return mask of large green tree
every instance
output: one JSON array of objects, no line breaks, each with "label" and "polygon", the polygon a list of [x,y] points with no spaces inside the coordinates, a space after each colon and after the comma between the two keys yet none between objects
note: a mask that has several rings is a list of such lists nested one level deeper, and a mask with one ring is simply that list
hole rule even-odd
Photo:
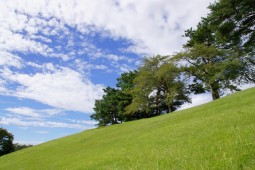
[{"label": "large green tree", "polygon": [[[190,86],[196,93],[208,91],[211,91],[213,95],[213,99],[216,99],[220,97],[219,91],[224,92],[225,89],[237,90],[236,86],[245,83],[255,83],[255,72],[254,37],[255,33],[254,29],[255,24],[254,11],[254,0],[220,0],[212,4],[209,7],[211,11],[207,17],[202,18],[198,24],[196,29],[191,28],[185,31],[185,36],[189,38],[189,39],[185,45],[186,51],[180,54],[178,58],[184,59],[190,64],[187,64],[185,70],[189,75],[194,77],[194,81]],[[211,51],[213,48],[214,50],[210,57],[213,62],[207,61],[208,55],[206,51]],[[213,69],[209,70],[209,64],[214,65]],[[205,77],[201,77],[203,73]],[[211,73],[215,74],[217,75],[211,75]],[[209,78],[211,82],[209,84]]]},{"label": "large green tree", "polygon": [[220,0],[212,4],[208,7],[211,11],[207,17],[208,23],[211,30],[219,46],[236,51],[238,54],[240,64],[241,62],[244,66],[243,69],[239,77],[239,81],[247,83],[251,82],[254,83],[255,81],[255,0]]},{"label": "large green tree", "polygon": [[211,11],[207,18],[210,22],[210,26],[213,30],[219,42],[230,48],[237,47],[240,51],[253,52],[254,54],[255,40],[255,0],[220,0],[214,3],[213,3],[208,7]]},{"label": "large green tree", "polygon": [[4,128],[0,128],[0,156],[10,153],[14,151],[14,147],[13,140],[14,138],[12,134],[5,129]]},{"label": "large green tree", "polygon": [[134,85],[133,81],[136,76],[137,72],[135,71],[131,71],[129,72],[123,73],[117,80],[117,85],[116,83],[117,88],[114,88],[108,87],[104,89],[105,94],[103,95],[102,99],[98,100],[95,101],[95,105],[94,109],[95,113],[91,115],[91,118],[99,122],[98,126],[105,126],[111,124],[115,124],[120,123],[124,121],[128,121],[136,119],[139,119],[141,113],[136,113],[132,115],[125,114],[125,109],[132,101],[132,96],[127,92],[134,87]]},{"label": "large green tree", "polygon": [[132,102],[126,109],[127,113],[131,114],[135,112],[142,112],[145,114],[144,117],[150,117],[159,115],[163,113],[171,112],[175,110],[182,104],[189,101],[188,94],[186,90],[185,85],[181,80],[179,76],[179,72],[175,64],[171,63],[168,56],[158,56],[160,55],[144,59],[143,65],[139,68],[138,73],[134,81],[135,85],[134,87],[130,92],[133,98]]},{"label": "large green tree", "polygon": [[220,95],[224,93],[226,89],[233,90],[240,90],[232,83],[240,74],[240,70],[244,69],[242,64],[241,64],[236,56],[236,53],[228,50],[218,49],[213,46],[208,46],[204,44],[196,44],[191,47],[187,47],[184,51],[179,53],[175,55],[173,59],[174,59],[180,62],[182,71],[189,77],[192,79],[193,83],[190,84],[191,90],[196,93],[201,93],[207,91],[211,91],[213,100],[220,98]]},{"label": "large green tree", "polygon": [[239,62],[242,66],[242,70],[239,70],[239,76],[236,76],[235,82],[240,84],[245,83],[255,83],[255,18],[255,14],[254,10],[255,2],[254,0],[220,0],[214,3],[209,6],[210,12],[207,17],[202,18],[198,24],[196,29],[191,28],[185,31],[185,36],[189,38],[188,42],[183,47],[192,47],[196,44],[203,44],[209,47],[211,46],[215,47],[219,49],[224,49],[234,51]]}]

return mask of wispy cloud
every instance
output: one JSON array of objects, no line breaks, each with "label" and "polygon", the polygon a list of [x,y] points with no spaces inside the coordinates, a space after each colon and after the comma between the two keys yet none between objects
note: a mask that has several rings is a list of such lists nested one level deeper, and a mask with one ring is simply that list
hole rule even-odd
[{"label": "wispy cloud", "polygon": [[[0,88],[2,94],[7,94],[23,98],[32,99],[51,106],[68,110],[73,110],[92,113],[93,109],[94,100],[100,98],[103,86],[94,84],[86,77],[80,74],[88,76],[91,70],[101,70],[110,73],[115,71],[120,72],[124,72],[135,69],[127,63],[139,63],[139,61],[123,55],[114,54],[99,47],[91,39],[98,34],[102,38],[110,38],[112,41],[122,39],[128,42],[124,51],[120,46],[119,52],[125,53],[130,51],[139,54],[147,55],[158,54],[171,54],[179,50],[185,40],[181,38],[184,30],[197,24],[201,16],[205,16],[208,10],[205,8],[212,0],[175,1],[161,0],[119,1],[111,0],[106,3],[102,0],[94,1],[79,0],[69,1],[52,0],[46,1],[40,0],[31,2],[16,0],[11,1],[0,1],[0,9],[3,13],[0,17],[1,24],[0,35],[0,66],[22,68],[32,67],[38,70],[34,74],[30,72],[14,73],[11,68],[0,70],[3,75],[1,78],[4,83]],[[70,62],[63,67],[59,66],[63,63],[60,61],[53,63],[42,63],[27,61],[17,53],[31,54],[55,58]],[[18,84],[17,88],[11,90],[9,86],[14,83]]]},{"label": "wispy cloud", "polygon": [[46,131],[33,131],[34,133],[43,134],[48,134],[50,132]]},{"label": "wispy cloud", "polygon": [[92,128],[90,127],[92,126],[87,126],[83,124],[72,123],[68,123],[53,121],[47,121],[43,120],[31,121],[24,120],[20,118],[16,117],[12,117],[0,116],[0,124],[5,125],[14,125],[24,127],[36,127],[53,128],[62,128],[79,129],[83,130],[88,129]]},{"label": "wispy cloud", "polygon": [[21,58],[15,55],[14,55],[11,53],[5,51],[1,51],[1,48],[0,51],[0,66],[10,66],[18,68],[21,68],[23,65]]},{"label": "wispy cloud", "polygon": [[102,97],[103,91],[103,85],[95,85],[88,80],[84,79],[82,75],[75,71],[68,68],[63,68],[50,73],[37,73],[33,75],[24,74],[18,73],[14,73],[9,70],[3,72],[2,76],[7,80],[17,84],[17,88],[11,91],[12,95],[17,97],[24,98],[33,99],[42,103],[47,104],[54,107],[63,109],[68,110],[80,111],[86,113],[91,113],[93,110],[94,101]]},{"label": "wispy cloud", "polygon": [[[149,1],[145,0],[135,1],[119,1],[111,0],[106,3],[102,0],[94,1],[79,0],[71,1],[67,1],[51,0],[46,2],[42,0],[30,2],[24,1],[14,1],[1,2],[1,6],[2,16],[1,21],[3,29],[1,33],[7,40],[4,49],[37,52],[50,57],[53,48],[46,44],[51,42],[48,36],[58,36],[60,39],[69,35],[70,31],[65,25],[76,28],[81,33],[85,35],[92,35],[98,32],[103,36],[115,39],[123,38],[131,42],[128,49],[137,53],[148,54],[169,54],[177,51],[185,40],[180,38],[184,30],[192,26],[195,26],[200,19],[200,17],[205,15],[207,11],[206,7],[212,0],[174,1],[170,2],[167,0],[155,0]],[[66,47],[71,47],[74,43],[71,38]],[[62,56],[66,61],[69,56]],[[26,33],[25,36],[21,32]],[[62,55],[54,55],[59,57]],[[38,33],[43,34],[38,36]]]},{"label": "wispy cloud", "polygon": [[6,108],[5,110],[11,113],[14,113],[19,115],[26,116],[34,118],[39,118],[50,117],[59,115],[63,115],[63,111],[59,109],[34,109],[26,107],[18,107],[14,108]]}]

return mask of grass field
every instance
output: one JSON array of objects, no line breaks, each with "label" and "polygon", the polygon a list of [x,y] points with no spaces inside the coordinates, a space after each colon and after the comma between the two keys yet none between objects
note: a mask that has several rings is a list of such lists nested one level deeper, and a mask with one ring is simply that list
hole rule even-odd
[{"label": "grass field", "polygon": [[81,169],[102,170],[107,169],[111,170],[116,169],[143,169],[147,170],[152,169],[255,169],[255,87],[223,98],[207,104],[193,108],[153,118],[130,122],[112,126],[95,129],[45,143],[7,155],[0,157],[0,169],[11,170],[50,169],[54,170],[59,169]]}]

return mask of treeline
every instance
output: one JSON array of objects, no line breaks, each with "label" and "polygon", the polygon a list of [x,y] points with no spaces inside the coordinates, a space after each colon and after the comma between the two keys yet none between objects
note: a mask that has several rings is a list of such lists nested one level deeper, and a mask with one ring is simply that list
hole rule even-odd
[{"label": "treeline", "polygon": [[207,92],[211,92],[213,101],[219,98],[225,93],[229,91],[236,91],[241,90],[237,87],[242,84],[255,82],[255,0],[221,0],[209,5],[210,13],[199,22],[196,29],[191,28],[185,31],[184,37],[189,38],[182,51],[172,56],[156,56],[145,58],[140,66],[137,70],[124,73],[117,80],[116,88],[108,87],[104,89],[105,94],[101,100],[96,100],[94,109],[95,113],[91,115],[91,118],[99,122],[98,126],[104,126],[138,119],[151,117],[167,113],[174,111],[186,102],[191,102],[189,97],[191,93],[198,94]]},{"label": "treeline", "polygon": [[5,129],[4,128],[0,128],[0,156],[13,152],[26,148],[33,146],[31,145],[27,145],[15,143],[13,143],[14,138],[13,134],[12,134]]}]

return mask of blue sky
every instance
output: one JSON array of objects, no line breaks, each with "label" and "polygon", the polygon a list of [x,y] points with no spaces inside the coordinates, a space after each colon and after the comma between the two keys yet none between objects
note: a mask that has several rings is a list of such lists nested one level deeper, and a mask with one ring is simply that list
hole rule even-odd
[{"label": "blue sky", "polygon": [[[88,117],[93,113],[94,100],[101,98],[103,93],[102,89],[107,86],[115,87],[116,79],[124,72],[136,69],[144,56],[150,56],[158,54],[165,55],[170,55],[180,51],[185,40],[182,36],[185,30],[196,25],[202,17],[208,12],[206,8],[212,0],[182,0],[178,1],[170,0],[125,0],[121,1],[115,0],[74,0],[70,1],[50,0],[27,1],[17,0],[0,0],[0,120],[0,126],[14,134],[15,142],[30,144],[36,144],[75,133],[95,127],[95,122]],[[208,94],[193,97],[193,104],[182,106],[186,108],[212,100]]]}]

